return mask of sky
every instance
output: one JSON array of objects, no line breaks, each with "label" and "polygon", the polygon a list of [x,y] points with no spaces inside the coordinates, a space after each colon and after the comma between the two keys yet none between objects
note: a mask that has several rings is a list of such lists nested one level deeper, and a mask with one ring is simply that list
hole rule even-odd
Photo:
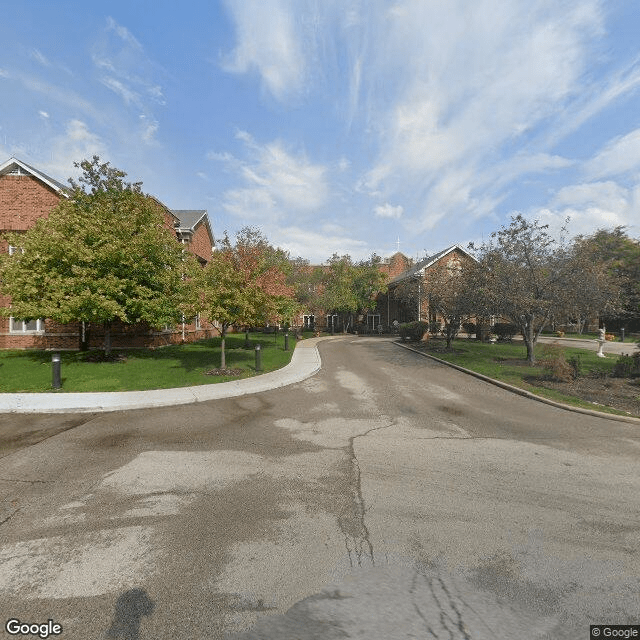
[{"label": "sky", "polygon": [[13,156],[64,182],[78,173],[73,164],[96,153],[173,209],[207,209],[215,237],[257,225],[272,243],[319,265],[335,253],[363,260],[374,253],[386,258],[397,250],[417,259],[451,246],[483,241],[518,213],[548,225],[555,235],[569,217],[568,236],[626,225],[631,236],[640,237],[640,6],[636,0],[196,0],[183,4],[161,0],[113,0],[103,3],[69,0],[23,0],[4,5],[0,25],[0,163]]}]

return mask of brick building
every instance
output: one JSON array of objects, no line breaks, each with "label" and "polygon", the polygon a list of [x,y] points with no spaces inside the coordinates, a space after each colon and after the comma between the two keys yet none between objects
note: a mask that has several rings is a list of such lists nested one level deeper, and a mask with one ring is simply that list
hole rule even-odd
[{"label": "brick building", "polygon": [[[457,245],[453,245],[418,262],[410,268],[391,276],[387,293],[378,295],[377,309],[380,314],[381,322],[388,327],[395,321],[400,323],[418,320],[433,321],[437,319],[430,311],[428,298],[421,296],[421,285],[428,280],[430,271],[440,265],[445,265],[454,263],[464,268],[464,263],[468,264],[477,261],[473,256]],[[407,285],[411,286],[416,299],[413,304],[408,304],[405,296],[401,295],[400,288]]]},{"label": "brick building", "polygon": [[[70,191],[66,186],[35,168],[15,158],[11,158],[0,165],[0,232],[24,232],[34,225],[37,219],[47,217],[53,208],[64,198],[70,197]],[[81,339],[88,336],[88,343],[91,348],[103,346],[104,329],[99,325],[88,327],[82,323],[60,325],[48,319],[40,319],[27,322],[12,317],[8,318],[0,317],[0,348],[77,349]],[[217,328],[206,320],[196,317],[158,331],[144,324],[132,325],[114,323],[112,330],[112,344],[114,348],[143,347],[155,347],[174,343],[189,342],[219,334]],[[214,238],[206,210],[171,210],[156,198],[151,197],[164,214],[165,223],[179,242],[195,255],[203,266],[210,260],[214,245]],[[0,306],[10,307],[10,298],[0,296]],[[14,251],[3,240],[0,244],[0,251]]]}]

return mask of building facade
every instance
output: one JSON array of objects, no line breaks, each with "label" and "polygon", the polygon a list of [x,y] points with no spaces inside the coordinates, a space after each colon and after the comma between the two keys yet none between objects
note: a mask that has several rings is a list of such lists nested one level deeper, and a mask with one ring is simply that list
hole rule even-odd
[{"label": "building facade", "polygon": [[[0,233],[11,232],[23,233],[29,230],[39,218],[46,218],[62,199],[70,197],[70,189],[41,171],[15,158],[11,158],[0,165]],[[61,325],[49,319],[38,319],[27,322],[13,317],[0,317],[0,348],[77,349],[82,341],[90,348],[101,348],[104,340],[104,328],[98,324],[73,323]],[[154,347],[185,342],[190,342],[220,334],[216,326],[200,317],[186,319],[173,326],[167,326],[159,330],[143,324],[129,325],[119,322],[114,322],[111,331],[113,348]],[[203,266],[210,260],[214,245],[214,238],[206,210],[171,210],[158,199],[152,197],[164,216],[166,225],[178,242],[194,255]],[[0,295],[0,306],[10,307],[11,302],[8,297]],[[15,249],[0,240],[0,251],[11,252]]]}]

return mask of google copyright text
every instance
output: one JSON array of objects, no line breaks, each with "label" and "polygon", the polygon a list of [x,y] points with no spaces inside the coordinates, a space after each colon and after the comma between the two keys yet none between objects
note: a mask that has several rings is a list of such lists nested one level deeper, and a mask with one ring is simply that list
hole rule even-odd
[{"label": "google copyright text", "polygon": [[614,625],[600,624],[598,625],[590,625],[590,640],[598,640],[611,638],[624,639],[636,639],[640,640],[640,624],[634,625]]}]

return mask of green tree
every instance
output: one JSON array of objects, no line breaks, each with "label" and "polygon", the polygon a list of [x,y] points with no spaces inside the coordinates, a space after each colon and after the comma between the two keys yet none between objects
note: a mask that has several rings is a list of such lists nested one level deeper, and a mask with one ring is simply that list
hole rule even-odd
[{"label": "green tree", "polygon": [[[480,267],[476,272],[474,307],[478,316],[500,315],[518,326],[525,342],[528,362],[535,365],[535,346],[538,338],[554,312],[559,309],[570,271],[569,263],[557,250],[557,242],[547,233],[547,225],[540,225],[538,221],[530,222],[519,214],[513,217],[510,224],[491,234],[491,240],[480,247]],[[470,250],[476,248],[470,243]]]},{"label": "green tree", "polygon": [[476,264],[464,263],[457,261],[451,260],[447,262],[441,261],[429,268],[422,284],[422,295],[428,300],[430,317],[440,316],[444,323],[443,329],[448,349],[459,332],[462,322],[474,314],[474,295],[475,291],[472,285],[472,274],[476,267]]},{"label": "green tree", "polygon": [[547,231],[548,226],[526,220],[522,215],[515,215],[509,225],[492,234],[492,240],[480,248],[480,263],[473,286],[475,293],[474,305],[478,316],[500,315],[518,327],[524,339],[529,363],[535,364],[534,349],[540,334],[554,316],[592,309],[615,310],[617,306],[615,283],[586,254],[555,240]]},{"label": "green tree", "polygon": [[189,259],[166,226],[157,202],[141,193],[140,185],[124,182],[125,173],[94,157],[75,164],[84,171],[78,183],[71,180],[72,192],[70,197],[61,201],[47,219],[39,219],[33,228],[23,234],[7,234],[5,238],[10,244],[22,248],[11,256],[5,254],[0,257],[1,293],[11,296],[11,308],[0,310],[4,314],[24,319],[49,318],[61,323],[75,322],[102,323],[105,328],[105,353],[111,352],[111,324],[117,320],[130,324],[144,322],[156,328],[179,319],[185,264]]},{"label": "green tree", "polygon": [[211,260],[190,282],[191,289],[198,292],[200,309],[206,313],[209,318],[218,322],[221,328],[221,370],[226,368],[225,342],[228,331],[233,325],[254,325],[270,322],[289,321],[297,309],[293,297],[294,291],[286,282],[289,261],[286,252],[271,246],[261,233],[256,228],[246,227],[236,235],[235,243],[231,242],[226,232]]},{"label": "green tree", "polygon": [[323,272],[321,302],[323,309],[339,314],[342,320],[342,326],[346,332],[353,320],[353,314],[373,307],[378,293],[386,291],[386,276],[380,269],[381,258],[374,254],[369,259],[354,263],[350,256],[334,254],[328,262],[327,268]]},{"label": "green tree", "polygon": [[575,241],[575,252],[586,257],[590,264],[602,265],[609,274],[614,277],[621,287],[622,305],[622,315],[616,316],[603,308],[596,311],[605,315],[605,323],[623,324],[629,321],[638,325],[640,316],[640,241],[630,237],[626,231],[625,227],[620,226],[613,229],[600,229],[590,236],[578,236]]}]

